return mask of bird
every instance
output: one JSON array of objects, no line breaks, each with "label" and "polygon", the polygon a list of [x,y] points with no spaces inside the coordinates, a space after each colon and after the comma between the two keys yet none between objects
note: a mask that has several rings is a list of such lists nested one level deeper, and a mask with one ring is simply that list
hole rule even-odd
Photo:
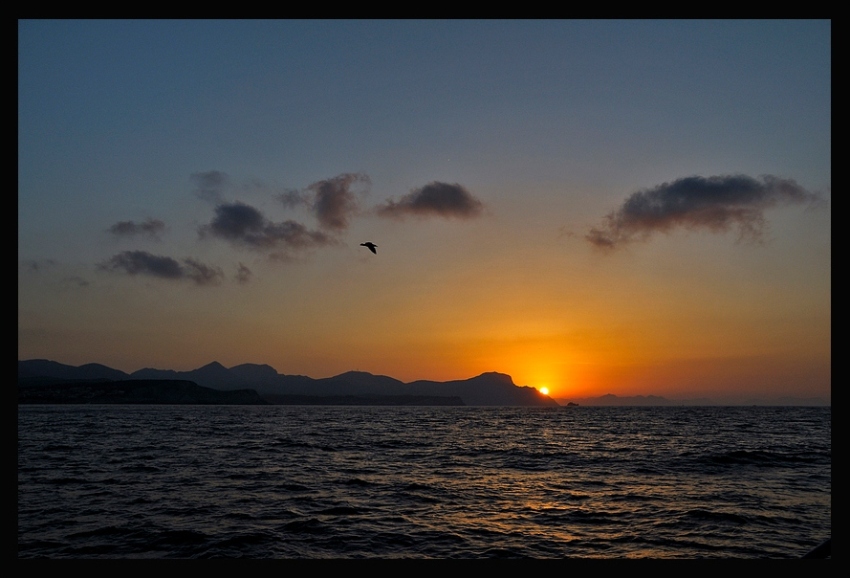
[{"label": "bird", "polygon": [[378,246],[371,242],[364,242],[366,243],[362,243],[359,245],[367,247],[370,251],[376,254],[376,247]]}]

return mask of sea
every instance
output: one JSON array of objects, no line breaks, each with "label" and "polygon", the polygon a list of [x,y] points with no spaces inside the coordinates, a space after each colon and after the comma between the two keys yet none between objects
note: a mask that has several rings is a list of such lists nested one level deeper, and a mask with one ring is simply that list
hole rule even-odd
[{"label": "sea", "polygon": [[17,463],[17,558],[78,559],[714,559],[798,559],[831,536],[831,407],[421,407],[118,405],[19,405]]}]

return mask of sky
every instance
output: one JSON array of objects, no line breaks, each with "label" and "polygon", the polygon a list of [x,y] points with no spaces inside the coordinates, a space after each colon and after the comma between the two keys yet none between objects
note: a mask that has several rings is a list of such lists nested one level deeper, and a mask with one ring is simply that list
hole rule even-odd
[{"label": "sky", "polygon": [[20,20],[18,27],[18,359],[48,359],[71,365],[98,363],[128,372],[144,368],[191,370],[216,360],[227,367],[245,363],[268,364],[281,373],[323,378],[356,369],[408,381],[465,379],[491,370],[511,375],[516,384],[548,389],[552,397],[659,395],[675,399],[708,396],[831,397],[831,21],[299,20]]}]

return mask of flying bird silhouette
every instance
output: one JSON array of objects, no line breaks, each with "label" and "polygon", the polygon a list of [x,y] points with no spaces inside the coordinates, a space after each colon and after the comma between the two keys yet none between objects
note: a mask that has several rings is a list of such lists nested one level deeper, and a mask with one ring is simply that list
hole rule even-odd
[{"label": "flying bird silhouette", "polygon": [[367,247],[370,251],[376,254],[376,247],[378,246],[371,242],[364,242],[366,243],[362,243],[359,245]]}]

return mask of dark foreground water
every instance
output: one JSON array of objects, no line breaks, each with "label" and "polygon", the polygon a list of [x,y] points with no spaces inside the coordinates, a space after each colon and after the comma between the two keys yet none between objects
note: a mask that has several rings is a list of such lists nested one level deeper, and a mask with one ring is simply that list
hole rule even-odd
[{"label": "dark foreground water", "polygon": [[728,407],[724,408],[546,408],[204,406],[22,406],[18,407],[18,557],[23,558],[494,558],[798,558],[831,535],[831,408]]}]

